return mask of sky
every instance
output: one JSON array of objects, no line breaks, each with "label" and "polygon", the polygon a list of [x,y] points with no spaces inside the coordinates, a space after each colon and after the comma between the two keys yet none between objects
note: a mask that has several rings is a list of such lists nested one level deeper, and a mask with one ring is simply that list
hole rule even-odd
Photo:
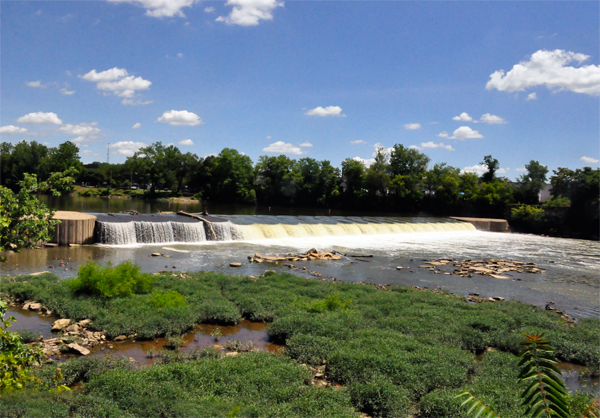
[{"label": "sky", "polygon": [[431,164],[444,162],[467,171],[481,173],[483,157],[490,154],[501,162],[499,174],[515,180],[530,160],[537,160],[551,169],[598,167],[600,156],[600,3],[595,1],[446,2],[430,1],[314,1],[230,0],[226,2],[185,0],[111,0],[107,1],[1,1],[0,104],[0,132],[2,142],[37,141],[52,147],[69,140],[78,144],[83,162],[106,161],[109,146],[111,163],[123,162],[141,147],[160,141],[201,157],[219,153],[224,148],[234,148],[257,161],[260,156],[284,154],[292,158],[312,157],[339,166],[345,158],[358,158],[369,164],[377,147],[387,149],[397,144],[420,149],[431,158]]}]

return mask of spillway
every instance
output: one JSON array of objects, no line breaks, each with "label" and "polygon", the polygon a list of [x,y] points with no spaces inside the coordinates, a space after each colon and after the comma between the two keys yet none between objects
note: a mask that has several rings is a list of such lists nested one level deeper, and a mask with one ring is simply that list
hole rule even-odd
[{"label": "spillway", "polygon": [[137,215],[132,221],[128,215],[116,216],[111,218],[101,215],[97,222],[96,235],[98,243],[110,245],[152,244],[159,243],[200,243],[208,241],[225,241],[280,239],[335,236],[346,236],[453,231],[472,231],[476,228],[470,223],[443,218],[352,217],[270,216],[231,215],[226,218],[213,218],[211,223],[200,222],[196,219],[173,215],[169,216]]}]

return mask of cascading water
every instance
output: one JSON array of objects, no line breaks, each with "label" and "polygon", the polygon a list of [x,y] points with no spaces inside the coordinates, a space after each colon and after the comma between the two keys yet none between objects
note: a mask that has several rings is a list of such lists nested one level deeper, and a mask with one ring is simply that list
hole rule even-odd
[{"label": "cascading water", "polygon": [[261,240],[268,239],[303,238],[312,237],[418,233],[416,232],[472,231],[476,228],[470,223],[438,218],[393,218],[351,217],[263,216],[231,215],[229,220],[222,219],[211,223],[197,222],[178,222],[156,219],[152,222],[140,221],[120,222],[98,221],[98,241],[103,244],[117,245],[164,243],[197,243],[209,241]]}]

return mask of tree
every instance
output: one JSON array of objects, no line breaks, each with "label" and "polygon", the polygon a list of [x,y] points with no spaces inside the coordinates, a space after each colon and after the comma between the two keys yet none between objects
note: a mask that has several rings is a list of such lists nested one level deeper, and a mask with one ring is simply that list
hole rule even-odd
[{"label": "tree", "polygon": [[341,186],[343,191],[342,194],[347,204],[354,205],[360,204],[363,193],[365,177],[365,167],[364,162],[350,158],[346,158],[342,163],[342,182]]},{"label": "tree", "polygon": [[43,172],[47,174],[55,172],[62,172],[74,166],[80,174],[83,170],[83,165],[80,160],[79,153],[79,147],[74,143],[70,141],[67,141],[59,145],[58,147],[49,149],[48,153],[42,162]]},{"label": "tree", "polygon": [[537,161],[532,160],[524,166],[527,170],[527,173],[522,175],[519,179],[519,185],[517,191],[517,200],[526,204],[535,204],[539,203],[539,194],[546,184],[548,168]]},{"label": "tree", "polygon": [[270,157],[266,156],[260,157],[256,167],[258,190],[258,198],[262,203],[271,204],[279,204],[284,205],[289,204],[298,188],[301,179],[298,171],[292,172],[296,162],[284,155]]},{"label": "tree", "polygon": [[212,194],[218,202],[231,203],[256,204],[256,193],[254,189],[255,176],[252,161],[249,156],[241,154],[236,149],[224,148],[217,157],[208,161],[214,163],[211,171],[212,181],[215,187]]},{"label": "tree", "polygon": [[460,169],[449,166],[444,163],[439,164],[435,164],[433,168],[427,172],[426,184],[428,189],[431,210],[436,213],[442,213],[453,209],[457,207],[459,203],[461,179],[460,176]]},{"label": "tree", "polygon": [[484,161],[479,164],[487,166],[487,172],[482,175],[482,182],[492,182],[495,178],[495,174],[499,167],[499,160],[495,159],[490,155],[486,155],[488,156],[484,156]]},{"label": "tree", "polygon": [[341,172],[339,168],[333,167],[329,161],[325,160],[319,162],[319,174],[317,180],[317,195],[319,196],[318,201],[319,204],[328,206],[334,204],[338,199],[340,195],[339,187],[341,180]]},{"label": "tree", "polygon": [[[160,188],[167,183],[168,179],[174,173],[168,165],[166,154],[166,149],[161,142],[156,142],[149,146],[141,148],[131,158],[131,166],[138,174],[139,178],[146,182],[151,184],[151,193],[155,193],[157,188]],[[172,156],[175,152],[171,149],[169,152]]]},{"label": "tree", "polygon": [[430,158],[416,149],[412,148],[407,148],[400,144],[395,144],[391,150],[389,168],[390,166],[390,176],[394,177],[398,175],[410,175],[423,177],[427,170],[427,166],[430,162]]},{"label": "tree", "polygon": [[370,198],[370,205],[380,205],[383,203],[384,199],[387,194],[390,178],[387,172],[389,172],[389,166],[387,163],[387,156],[383,148],[378,148],[375,155],[374,161],[366,171],[365,182],[365,187]]}]

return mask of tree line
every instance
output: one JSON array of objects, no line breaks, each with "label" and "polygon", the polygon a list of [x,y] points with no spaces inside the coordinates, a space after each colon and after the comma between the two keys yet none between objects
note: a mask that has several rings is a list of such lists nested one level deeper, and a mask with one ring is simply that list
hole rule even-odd
[{"label": "tree line", "polygon": [[525,165],[526,171],[515,183],[497,175],[499,161],[490,155],[484,157],[481,163],[487,170],[480,176],[440,162],[430,166],[431,158],[418,150],[396,143],[389,153],[379,148],[372,164],[368,167],[361,161],[347,157],[338,168],[327,160],[319,161],[309,157],[292,159],[284,155],[260,157],[255,164],[249,156],[226,147],[217,155],[211,155],[203,158],[191,153],[183,153],[176,147],[158,142],[140,149],[122,164],[93,163],[85,165],[81,162],[77,145],[69,141],[51,149],[34,141],[22,142],[16,144],[0,143],[2,185],[14,189],[27,173],[37,174],[39,181],[45,181],[54,172],[62,172],[71,167],[77,168],[76,183],[105,188],[130,188],[133,184],[148,190],[147,195],[151,197],[159,190],[168,189],[175,193],[187,193],[205,201],[230,204],[340,208],[400,213],[417,213],[423,211],[437,215],[451,215],[504,217],[507,204],[539,205],[539,193],[549,180],[552,186],[552,201],[546,205],[569,207],[573,217],[585,217],[593,228],[598,223],[599,183],[600,171],[589,167],[575,170],[560,167],[548,178],[549,169],[534,159]]}]

